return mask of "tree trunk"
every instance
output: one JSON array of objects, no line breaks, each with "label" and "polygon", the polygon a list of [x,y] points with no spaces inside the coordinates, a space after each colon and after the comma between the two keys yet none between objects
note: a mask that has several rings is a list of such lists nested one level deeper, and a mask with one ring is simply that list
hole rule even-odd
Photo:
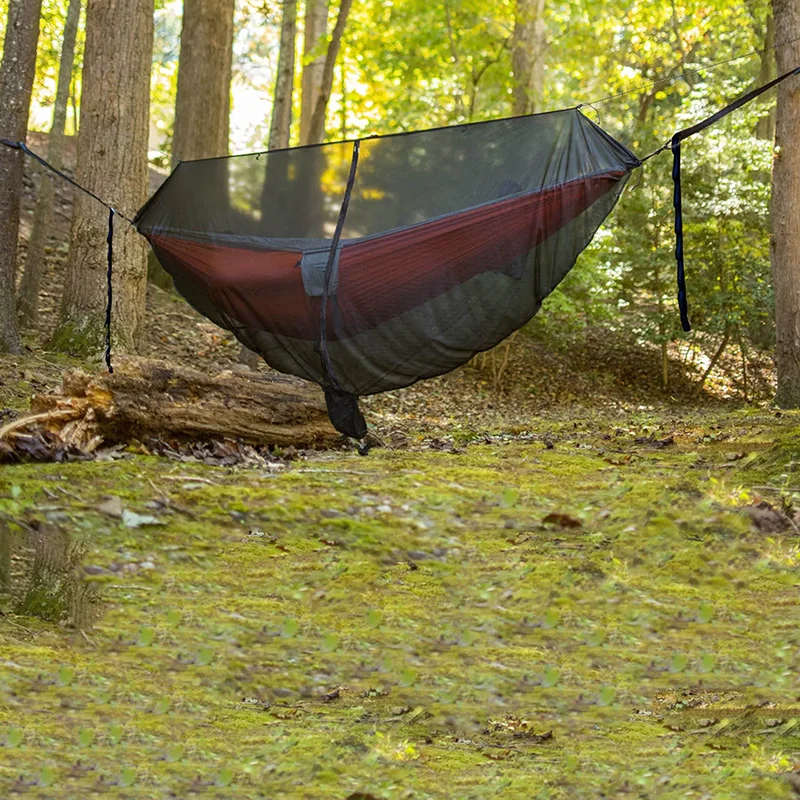
[{"label": "tree trunk", "polygon": [[281,28],[280,46],[269,140],[268,146],[270,150],[289,147],[292,115],[296,30],[297,26],[297,0],[284,0]]},{"label": "tree trunk", "polygon": [[[776,401],[780,406],[790,408],[800,407],[800,200],[800,149],[796,144],[796,134],[800,127],[800,78],[794,77],[779,84],[776,121],[775,155],[773,169],[771,217],[772,225],[772,272],[775,300],[777,344],[776,354],[777,370],[777,390]],[[800,37],[800,6],[796,0],[773,0],[775,27],[785,41]],[[779,48],[776,52],[778,74],[782,74],[800,64],[800,42]]]},{"label": "tree trunk", "polygon": [[[10,0],[3,49],[3,59],[0,71],[0,137],[17,142],[25,139],[35,68],[41,0]],[[20,353],[21,347],[16,321],[15,297],[17,252],[23,169],[23,153],[0,146],[0,352]]]},{"label": "tree trunk", "polygon": [[325,122],[327,107],[332,91],[334,71],[340,48],[343,34],[352,4],[352,0],[342,0],[325,58],[321,83],[309,130],[307,143],[319,143],[324,140],[325,132]]},{"label": "tree trunk", "polygon": [[[761,55],[759,74],[757,80],[756,86],[760,86],[772,80],[777,76],[775,48],[775,26],[774,17],[769,13],[766,22],[766,30],[764,44],[764,49]],[[755,134],[757,138],[770,141],[774,140],[776,119],[775,114],[775,107],[770,103],[774,98],[774,89],[759,98],[758,102],[762,104],[770,104],[769,109],[756,125]]]},{"label": "tree trunk", "polygon": [[179,161],[227,155],[228,151],[233,31],[234,0],[185,0],[179,64],[172,156],[174,165]]},{"label": "tree trunk", "polygon": [[[164,362],[135,358],[121,358],[114,373],[87,374],[79,369],[66,372],[59,393],[33,397],[31,405],[32,415],[20,418],[0,428],[0,461],[36,455],[37,451],[30,438],[44,433],[44,443],[53,446],[70,446],[90,453],[102,443],[125,443],[159,437],[188,441],[228,438],[239,439],[252,444],[305,447],[331,445],[341,438],[329,421],[322,391],[316,386],[296,378],[274,374],[255,375],[226,372],[213,376],[192,369],[175,367]],[[59,437],[54,443],[48,433]]]},{"label": "tree trunk", "polygon": [[[289,147],[292,115],[296,30],[297,24],[297,0],[285,0],[282,14],[280,45],[273,108],[268,146],[270,150]],[[239,354],[238,361],[253,370],[257,369],[260,361],[259,355],[243,345]]]},{"label": "tree trunk", "polygon": [[323,46],[327,33],[327,20],[330,0],[306,0],[306,6],[304,34],[303,68],[301,88],[300,145],[308,144],[312,119],[321,87],[326,56]]},{"label": "tree trunk", "polygon": [[[86,17],[86,35],[81,104],[81,127],[78,139],[77,181],[99,195],[113,201],[122,213],[132,216],[146,199],[148,174],[147,151],[148,137],[149,81],[153,39],[153,0],[89,0]],[[83,193],[76,193],[60,320],[52,341],[55,347],[83,355],[99,352],[102,344],[106,301],[106,262],[107,210]],[[146,278],[146,244],[136,231],[118,219],[114,244],[114,294],[112,332],[115,343],[124,350],[135,350],[144,325]]]},{"label": "tree trunk", "polygon": [[[24,271],[18,297],[18,309],[21,321],[33,323],[38,319],[38,297],[44,261],[45,243],[50,222],[55,191],[54,176],[48,172],[43,174],[36,209],[32,233],[28,245]],[[61,168],[67,107],[69,98],[73,67],[76,37],[81,7],[81,0],[69,0],[64,30],[52,124],[48,139],[48,161],[57,168]]]},{"label": "tree trunk", "polygon": [[546,30],[544,16],[545,0],[516,0],[514,32],[512,38],[512,68],[514,76],[512,102],[513,114],[519,115],[532,113],[540,109],[544,78],[544,58],[546,47]]}]

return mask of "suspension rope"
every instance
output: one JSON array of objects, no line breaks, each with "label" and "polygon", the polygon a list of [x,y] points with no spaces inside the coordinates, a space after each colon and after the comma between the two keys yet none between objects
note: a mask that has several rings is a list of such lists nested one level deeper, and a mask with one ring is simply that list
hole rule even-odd
[{"label": "suspension rope", "polygon": [[[684,264],[682,210],[680,171],[680,143],[768,90],[790,76],[800,74],[800,66],[747,93],[711,116],[690,127],[677,132],[670,140],[651,153],[640,159],[639,165],[669,148],[673,153],[673,172],[676,245],[675,252],[677,265],[678,297],[682,326],[685,331],[692,330],[688,318]],[[135,222],[91,190],[82,185],[26,146],[25,142],[0,139],[0,145],[21,151],[58,176],[108,209],[107,260],[107,300],[105,316],[105,359],[109,372],[113,372],[111,361],[111,337],[114,215],[119,216],[135,228]],[[696,69],[687,69],[673,76],[641,84],[631,89],[604,97],[589,103],[582,103],[576,108],[591,107],[627,95],[664,84],[672,83],[688,75],[711,71],[726,64],[781,48],[800,41],[800,36],[773,45],[769,47],[734,56]],[[321,331],[323,364],[327,353],[325,338],[327,294],[343,219],[346,212],[358,156],[359,140],[355,140],[350,176],[325,274],[326,285],[323,305]],[[334,385],[335,378],[330,370]]]}]

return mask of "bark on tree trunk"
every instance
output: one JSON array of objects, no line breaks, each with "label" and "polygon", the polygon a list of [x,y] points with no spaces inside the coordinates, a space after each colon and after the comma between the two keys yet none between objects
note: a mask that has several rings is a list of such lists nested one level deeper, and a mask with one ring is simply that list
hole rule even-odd
[{"label": "bark on tree trunk", "polygon": [[[34,76],[41,7],[41,0],[10,0],[3,49],[3,60],[0,66],[0,137],[17,142],[25,139]],[[0,352],[20,353],[21,347],[16,321],[15,301],[17,251],[23,168],[23,153],[0,146]]]},{"label": "bark on tree trunk", "polygon": [[352,0],[342,0],[325,58],[321,83],[310,125],[307,143],[318,143],[324,141],[325,131],[325,122],[327,107],[332,91],[335,64],[338,58],[342,38],[350,10],[352,6]]},{"label": "bark on tree trunk", "polygon": [[512,99],[513,113],[517,115],[532,113],[540,109],[542,92],[544,81],[544,59],[546,47],[546,30],[544,16],[545,0],[516,0],[515,11],[515,24],[512,39],[512,68],[514,76]]},{"label": "bark on tree trunk", "polygon": [[[18,309],[21,322],[34,323],[38,317],[38,298],[43,267],[45,244],[51,217],[55,191],[54,176],[49,172],[43,173],[36,208],[33,228],[28,245],[24,271],[18,295]],[[52,124],[49,134],[47,160],[57,168],[61,168],[67,107],[69,98],[73,67],[76,37],[81,7],[81,0],[69,0],[64,30]]]},{"label": "bark on tree trunk", "polygon": [[[153,39],[153,0],[89,0],[86,15],[86,35],[81,104],[81,130],[78,138],[77,181],[99,195],[113,201],[119,210],[131,217],[147,198],[149,81]],[[107,210],[83,193],[76,193],[66,274],[59,325],[53,337],[53,347],[84,355],[98,352],[102,346],[106,299],[106,262]],[[146,277],[146,244],[136,231],[118,219],[114,244],[114,302],[112,312],[112,335],[117,347],[134,351],[144,324]]]},{"label": "bark on tree trunk", "polygon": [[269,149],[285,148],[289,146],[292,115],[296,31],[297,27],[297,0],[284,0],[281,28],[280,46],[269,140]]},{"label": "bark on tree trunk", "polygon": [[303,61],[304,65],[301,82],[300,145],[308,144],[312,119],[321,87],[325,60],[324,50],[312,58],[312,54],[322,48],[327,32],[327,22],[329,6],[329,0],[306,0]]},{"label": "bark on tree trunk", "polygon": [[[779,85],[776,121],[775,154],[773,168],[771,220],[772,224],[772,272],[775,300],[777,347],[776,351],[777,373],[777,390],[776,401],[781,407],[792,408],[800,407],[800,151],[796,144],[796,135],[800,127],[800,78],[794,76]],[[775,27],[785,41],[800,37],[800,4],[795,0],[773,0]],[[776,52],[777,69],[780,74],[793,68],[800,62],[800,42],[780,47]]]},{"label": "bark on tree trunk", "polygon": [[172,155],[174,165],[177,161],[220,156],[228,153],[233,31],[234,0],[185,0],[178,78]]}]

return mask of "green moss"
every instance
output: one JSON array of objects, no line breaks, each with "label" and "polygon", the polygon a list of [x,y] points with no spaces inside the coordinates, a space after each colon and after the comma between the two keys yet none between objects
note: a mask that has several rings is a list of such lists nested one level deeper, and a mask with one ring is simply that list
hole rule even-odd
[{"label": "green moss", "polygon": [[52,350],[68,354],[77,357],[89,357],[98,353],[102,346],[105,334],[102,320],[98,314],[85,319],[80,323],[68,321],[63,323],[56,328],[50,340],[48,347]]},{"label": "green moss", "polygon": [[[61,526],[88,543],[82,564],[106,571],[94,577],[106,605],[103,617],[86,634],[15,615],[0,619],[3,701],[0,711],[0,744],[12,729],[23,733],[0,779],[38,778],[44,763],[51,763],[58,792],[90,797],[97,781],[133,781],[131,797],[205,792],[213,796],[331,798],[362,792],[385,798],[584,798],[617,796],[746,798],[789,797],[777,774],[790,769],[799,744],[793,662],[798,643],[794,603],[798,565],[796,533],[760,534],[736,507],[751,501],[764,473],[751,455],[791,435],[791,421],[764,413],[662,417],[530,420],[530,437],[467,445],[465,453],[375,451],[367,458],[330,453],[273,476],[254,470],[213,468],[137,456],[118,462],[9,466],[0,475],[0,513],[27,519],[56,504]],[[109,493],[138,514],[155,514],[163,525],[128,528],[97,510]],[[174,507],[147,507],[164,492]],[[768,469],[786,470],[778,457]]]}]

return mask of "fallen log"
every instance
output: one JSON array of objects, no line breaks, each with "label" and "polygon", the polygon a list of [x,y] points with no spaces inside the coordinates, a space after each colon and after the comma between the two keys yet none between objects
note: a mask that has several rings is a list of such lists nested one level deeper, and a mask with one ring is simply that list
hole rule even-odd
[{"label": "fallen log", "polygon": [[300,380],[274,373],[254,373],[227,371],[213,375],[159,361],[129,357],[119,359],[113,374],[105,372],[90,374],[78,369],[65,372],[59,393],[33,396],[30,415],[17,419],[0,429],[0,444],[39,430],[55,436],[66,446],[88,454],[102,444],[119,444],[158,438],[182,441],[232,439],[254,445],[304,448],[328,446],[341,439],[328,420],[323,394],[317,387]]}]

